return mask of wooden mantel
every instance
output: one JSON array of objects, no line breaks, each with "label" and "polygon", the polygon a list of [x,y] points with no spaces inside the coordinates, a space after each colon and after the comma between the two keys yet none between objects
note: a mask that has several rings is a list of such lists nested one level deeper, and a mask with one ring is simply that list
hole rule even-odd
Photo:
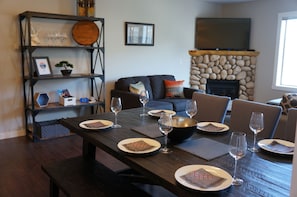
[{"label": "wooden mantel", "polygon": [[226,55],[243,56],[258,56],[260,52],[256,51],[236,51],[220,50],[189,50],[189,54],[192,56],[210,55]]}]

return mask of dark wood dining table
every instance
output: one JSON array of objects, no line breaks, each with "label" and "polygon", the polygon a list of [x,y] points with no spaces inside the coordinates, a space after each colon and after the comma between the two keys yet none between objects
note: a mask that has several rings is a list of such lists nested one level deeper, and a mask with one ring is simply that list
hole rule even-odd
[{"label": "dark wood dining table", "polygon": [[[90,159],[95,159],[96,148],[99,148],[126,164],[131,168],[178,196],[228,196],[232,197],[247,196],[289,196],[292,170],[292,156],[276,154],[262,150],[256,153],[247,152],[246,156],[238,161],[237,170],[237,175],[244,180],[243,186],[231,186],[220,191],[210,192],[192,190],[182,185],[176,181],[174,174],[180,168],[187,165],[210,165],[220,168],[233,175],[234,165],[234,160],[228,153],[211,160],[207,160],[180,149],[169,142],[169,146],[172,151],[170,154],[163,154],[159,152],[153,154],[142,156],[136,156],[128,154],[118,149],[117,145],[120,141],[128,138],[143,137],[148,137],[130,128],[149,125],[157,122],[157,118],[148,116],[140,118],[141,108],[136,108],[121,111],[118,115],[118,123],[123,126],[120,128],[110,128],[103,130],[89,130],[81,128],[79,125],[82,121],[97,119],[114,121],[114,114],[110,112],[88,116],[62,119],[60,123],[75,133],[83,138],[83,157]],[[228,144],[231,131],[209,134],[197,130],[189,140],[204,138],[208,138],[226,144]],[[251,145],[253,137],[251,131],[247,131],[248,144]],[[164,138],[159,136],[156,140],[163,144]]]}]

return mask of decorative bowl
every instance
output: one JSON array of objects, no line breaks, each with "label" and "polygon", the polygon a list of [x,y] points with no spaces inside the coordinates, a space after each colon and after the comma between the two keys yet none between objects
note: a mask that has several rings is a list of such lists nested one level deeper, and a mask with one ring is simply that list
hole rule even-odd
[{"label": "decorative bowl", "polygon": [[197,129],[197,125],[198,121],[194,119],[188,118],[189,117],[174,116],[173,118],[172,116],[173,122],[173,130],[168,134],[168,138],[172,141],[174,142],[178,142],[178,143],[183,141],[186,139],[187,139],[193,135],[193,134]]}]

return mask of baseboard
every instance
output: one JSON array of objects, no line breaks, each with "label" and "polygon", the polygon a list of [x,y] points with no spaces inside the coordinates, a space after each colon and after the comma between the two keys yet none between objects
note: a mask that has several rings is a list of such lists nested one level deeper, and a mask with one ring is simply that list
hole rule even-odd
[{"label": "baseboard", "polygon": [[14,131],[0,132],[0,140],[5,139],[18,137],[25,136],[26,134],[26,133],[24,129],[20,130]]}]

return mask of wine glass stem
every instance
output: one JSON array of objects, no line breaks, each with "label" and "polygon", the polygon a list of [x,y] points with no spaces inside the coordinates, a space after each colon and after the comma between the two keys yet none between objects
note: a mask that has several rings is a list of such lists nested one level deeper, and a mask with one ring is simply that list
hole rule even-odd
[{"label": "wine glass stem", "polygon": [[167,147],[167,142],[168,140],[167,135],[166,133],[164,140],[164,148],[166,151]]},{"label": "wine glass stem", "polygon": [[256,144],[257,134],[254,134],[253,148],[254,150],[256,148]]},{"label": "wine glass stem", "polygon": [[143,104],[143,111],[142,109],[144,115],[145,113],[145,104]]},{"label": "wine glass stem", "polygon": [[237,179],[236,178],[237,164],[237,159],[235,159],[234,168],[234,170],[233,179]]},{"label": "wine glass stem", "polygon": [[117,113],[115,113],[115,125],[117,125]]}]

